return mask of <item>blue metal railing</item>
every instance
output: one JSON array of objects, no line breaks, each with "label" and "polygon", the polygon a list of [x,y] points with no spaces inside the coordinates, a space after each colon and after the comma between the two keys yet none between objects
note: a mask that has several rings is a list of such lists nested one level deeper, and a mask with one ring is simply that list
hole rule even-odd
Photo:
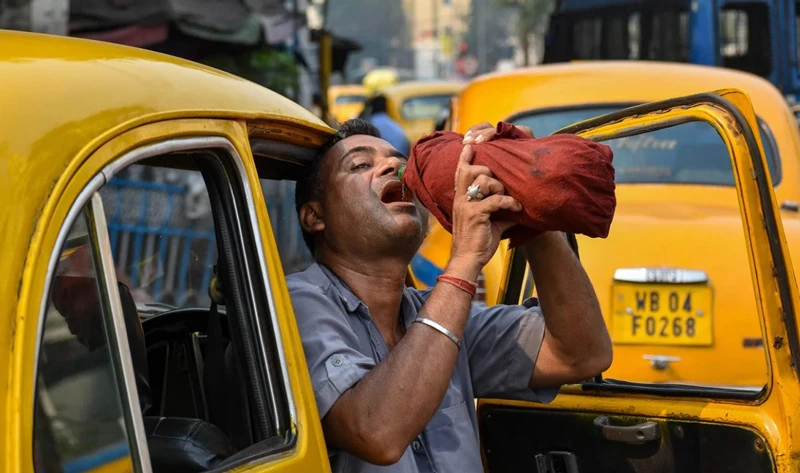
[{"label": "blue metal railing", "polygon": [[[129,179],[116,178],[107,183],[106,190],[112,201],[108,223],[111,246],[117,268],[132,287],[146,290],[153,301],[181,305],[203,304],[208,298],[206,292],[213,270],[216,252],[215,235],[210,214],[203,218],[192,219],[186,218],[187,200],[190,196],[188,185],[177,185]],[[191,270],[199,266],[201,275],[198,279]]]},{"label": "blue metal railing", "polygon": [[[213,221],[205,188],[188,184],[171,184],[139,179],[116,177],[101,190],[105,204],[111,247],[120,280],[139,292],[138,302],[145,297],[157,302],[180,306],[209,304],[207,290],[216,260],[216,247]],[[304,243],[294,207],[294,183],[286,181],[264,181],[262,186],[283,266],[287,274],[304,269],[312,260]]]}]

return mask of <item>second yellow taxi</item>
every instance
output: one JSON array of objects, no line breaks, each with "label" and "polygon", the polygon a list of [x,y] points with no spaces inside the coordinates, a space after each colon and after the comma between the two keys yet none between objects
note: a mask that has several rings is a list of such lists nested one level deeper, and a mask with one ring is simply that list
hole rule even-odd
[{"label": "second yellow taxi", "polygon": [[[621,136],[606,143],[614,149],[618,206],[609,237],[605,240],[578,237],[580,256],[599,297],[614,342],[615,361],[607,376],[628,381],[692,383],[760,390],[766,375],[766,363],[760,325],[754,315],[757,296],[750,285],[745,248],[746,229],[742,226],[731,163],[716,131],[705,123],[694,122],[639,136]],[[626,61],[545,66],[482,77],[469,84],[456,99],[450,117],[453,129],[463,133],[474,122],[503,120],[531,127],[537,136],[546,136],[572,123],[646,102],[729,87],[741,89],[750,96],[758,114],[759,129],[790,247],[796,255],[800,241],[800,166],[800,136],[793,114],[778,90],[761,78],[741,72],[699,66]],[[503,247],[484,271],[488,303],[499,302],[534,290],[524,271],[518,270],[511,256]],[[416,277],[423,285],[433,281],[449,254],[450,235],[436,225],[412,265]]]}]

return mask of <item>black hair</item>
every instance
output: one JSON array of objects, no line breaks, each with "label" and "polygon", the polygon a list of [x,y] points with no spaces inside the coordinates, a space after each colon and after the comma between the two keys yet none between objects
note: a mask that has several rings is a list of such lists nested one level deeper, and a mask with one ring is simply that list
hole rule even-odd
[{"label": "black hair", "polygon": [[[368,121],[360,119],[350,119],[339,125],[337,133],[324,144],[301,178],[297,181],[295,191],[295,204],[299,221],[301,208],[308,202],[320,199],[324,191],[322,175],[322,164],[327,153],[335,144],[350,136],[361,135],[367,135],[381,138],[380,131]],[[312,255],[314,254],[314,236],[301,227],[303,238]]]}]

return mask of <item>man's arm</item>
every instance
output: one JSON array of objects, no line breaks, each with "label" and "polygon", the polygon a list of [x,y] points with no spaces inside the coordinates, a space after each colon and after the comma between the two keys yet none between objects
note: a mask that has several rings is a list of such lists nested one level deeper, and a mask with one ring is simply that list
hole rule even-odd
[{"label": "man's arm", "polygon": [[[369,462],[381,465],[389,465],[397,462],[413,439],[421,432],[434,414],[446,393],[458,353],[457,347],[451,340],[432,328],[415,323],[385,359],[376,366],[351,388],[342,393],[322,421],[327,443],[337,449],[349,452]],[[438,283],[418,315],[435,320],[461,338],[471,303],[469,294],[453,286]],[[463,270],[447,269],[446,274],[459,275],[466,280]]]},{"label": "man's arm", "polygon": [[[431,327],[414,324],[387,357],[353,386],[342,393],[322,420],[326,441],[334,447],[351,453],[369,462],[385,465],[397,462],[413,439],[421,432],[433,416],[447,391],[458,353],[457,347],[448,337]],[[501,183],[490,177],[487,167],[470,165],[474,153],[469,146],[464,148],[456,177],[457,191],[453,211],[453,241],[450,260],[444,274],[469,281],[476,281],[479,273],[495,252],[503,232],[514,224],[507,222],[492,222],[490,216],[498,210],[521,211],[521,204],[505,194]],[[438,283],[418,316],[432,319],[462,339],[472,299],[467,292],[447,283]],[[466,190],[476,181],[488,196],[478,201],[467,201]]]},{"label": "man's arm", "polygon": [[530,382],[532,388],[555,386],[576,382],[593,377],[609,368],[612,362],[612,345],[593,286],[580,262],[561,233],[544,233],[524,246],[532,272],[545,321],[545,334]]}]

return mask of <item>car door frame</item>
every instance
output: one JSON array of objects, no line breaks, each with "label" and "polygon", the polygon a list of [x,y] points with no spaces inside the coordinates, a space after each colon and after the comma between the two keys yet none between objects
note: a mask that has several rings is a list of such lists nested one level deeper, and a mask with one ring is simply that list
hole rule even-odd
[{"label": "car door frame", "polygon": [[[722,389],[687,386],[666,386],[608,382],[599,378],[587,383],[562,387],[561,393],[551,405],[538,405],[517,401],[482,399],[478,401],[479,412],[492,406],[505,405],[538,409],[636,415],[663,419],[677,418],[742,426],[754,429],[764,436],[775,458],[778,471],[789,471],[800,466],[800,460],[791,458],[797,416],[800,410],[800,346],[797,330],[798,291],[762,145],[755,113],[748,97],[740,90],[728,89],[640,105],[577,123],[555,133],[575,134],[598,142],[656,130],[690,121],[703,121],[715,128],[728,148],[732,163],[748,252],[749,270],[753,280],[769,375],[766,387],[755,396],[744,396]],[[520,278],[509,282],[521,286]]]},{"label": "car door frame", "polygon": [[[15,452],[4,460],[10,471],[32,472],[32,430],[34,384],[25,373],[35,372],[42,329],[43,299],[50,285],[50,277],[66,232],[80,210],[117,170],[140,159],[130,159],[131,154],[143,149],[162,148],[161,152],[170,151],[169,142],[207,138],[226,141],[238,168],[238,175],[233,178],[245,187],[247,220],[243,225],[250,226],[259,259],[253,268],[262,274],[270,310],[263,323],[273,323],[283,384],[289,405],[288,434],[292,440],[290,449],[245,460],[256,471],[290,471],[294,468],[324,470],[329,467],[324,439],[303,354],[288,294],[278,258],[272,266],[266,259],[278,256],[250,144],[251,135],[276,136],[292,130],[291,137],[279,136],[281,142],[305,141],[294,123],[277,120],[246,122],[242,120],[185,116],[152,121],[127,129],[115,129],[100,137],[74,159],[56,183],[42,211],[28,254],[26,265],[27,274],[20,289],[18,318],[25,321],[25,314],[38,314],[26,323],[17,325],[14,341],[19,350],[12,354],[16,375],[9,383],[10,392],[19,399],[20,408],[11,418],[9,437],[6,442],[6,452]],[[145,465],[144,471],[151,471],[148,461],[144,462],[132,451],[135,472]],[[114,293],[112,306],[119,307],[118,294]],[[143,438],[138,434],[129,441],[142,443]],[[146,454],[146,443],[139,449]],[[267,127],[272,133],[260,132]],[[134,413],[141,423],[141,414]]]}]

